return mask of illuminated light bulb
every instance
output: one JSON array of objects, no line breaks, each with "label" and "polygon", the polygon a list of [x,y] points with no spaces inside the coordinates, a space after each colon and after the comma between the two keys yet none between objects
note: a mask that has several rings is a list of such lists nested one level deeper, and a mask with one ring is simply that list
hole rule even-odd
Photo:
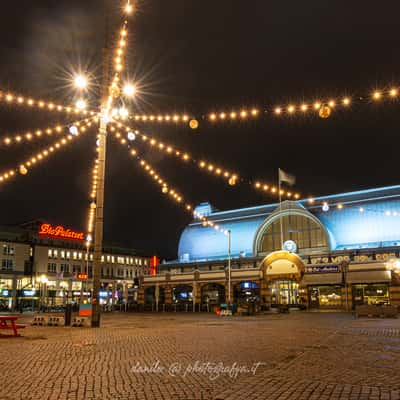
[{"label": "illuminated light bulb", "polygon": [[394,89],[391,89],[389,93],[391,97],[396,97],[398,94],[398,90],[393,88]]},{"label": "illuminated light bulb", "polygon": [[122,29],[120,33],[121,35],[121,37],[126,37],[127,35],[127,31],[124,29]]},{"label": "illuminated light bulb", "polygon": [[299,199],[300,197],[301,196],[297,193],[294,195],[295,199]]},{"label": "illuminated light bulb", "polygon": [[11,139],[9,138],[5,138],[4,141],[6,145],[7,143],[7,145],[11,143]]},{"label": "illuminated light bulb", "polygon": [[335,101],[331,100],[328,102],[329,107],[333,108],[335,105]]},{"label": "illuminated light bulb", "polygon": [[222,112],[219,117],[221,118],[219,119],[225,119],[226,118],[226,114],[223,112]]},{"label": "illuminated light bulb", "polygon": [[74,79],[74,85],[79,89],[84,89],[87,87],[88,83],[88,81],[86,77],[82,75],[76,75]]},{"label": "illuminated light bulb", "polygon": [[247,113],[244,109],[243,111],[241,111],[240,115],[242,118],[246,118],[247,117]]},{"label": "illuminated light bulb", "polygon": [[260,188],[261,186],[262,185],[258,182],[256,182],[255,185],[256,188]]},{"label": "illuminated light bulb", "polygon": [[288,112],[290,113],[294,113],[295,109],[296,108],[292,105],[289,105],[287,109]]},{"label": "illuminated light bulb", "polygon": [[183,157],[184,160],[188,160],[189,159],[189,155],[188,154],[184,154]]},{"label": "illuminated light bulb", "polygon": [[231,120],[232,119],[236,119],[237,115],[236,112],[231,112],[230,115]]},{"label": "illuminated light bulb", "polygon": [[30,98],[27,102],[29,106],[33,106],[34,105],[34,101],[31,99]]},{"label": "illuminated light bulb", "polygon": [[76,108],[79,110],[84,110],[86,108],[86,104],[85,100],[81,99],[76,102]]},{"label": "illuminated light bulb", "polygon": [[136,135],[132,132],[129,132],[127,136],[128,138],[128,140],[133,141],[136,139]]},{"label": "illuminated light bulb", "polygon": [[201,161],[199,165],[202,169],[203,168],[206,166],[206,163],[203,161]]},{"label": "illuminated light bulb", "polygon": [[150,143],[151,145],[155,145],[156,144],[156,140],[155,139],[151,139]]},{"label": "illuminated light bulb", "polygon": [[125,7],[125,11],[128,15],[132,14],[133,10],[133,4],[132,6],[129,2]]},{"label": "illuminated light bulb", "polygon": [[10,94],[9,93],[6,97],[6,100],[9,102],[13,101],[13,96]]},{"label": "illuminated light bulb", "polygon": [[152,115],[149,117],[150,121],[154,121],[155,117]]},{"label": "illuminated light bulb", "polygon": [[376,90],[373,94],[373,98],[376,100],[379,100],[380,99],[382,95],[381,92],[377,91]]},{"label": "illuminated light bulb", "polygon": [[338,204],[337,207],[339,209],[343,209],[343,205],[342,204]]},{"label": "illuminated light bulb", "polygon": [[126,41],[122,39],[121,39],[119,43],[120,47],[125,47],[126,43]]},{"label": "illuminated light bulb", "polygon": [[171,119],[172,118],[168,115],[166,115],[165,118],[166,121],[170,121]]},{"label": "illuminated light bulb", "polygon": [[224,177],[229,177],[230,173],[227,171],[224,172]]},{"label": "illuminated light bulb", "polygon": [[221,174],[221,169],[219,168],[216,169],[216,174],[219,175]]},{"label": "illuminated light bulb", "polygon": [[274,187],[270,189],[272,190],[271,191],[274,193],[278,190]]},{"label": "illuminated light bulb", "polygon": [[228,182],[230,186],[235,186],[236,184],[236,177],[234,176],[232,176],[229,180]]},{"label": "illuminated light bulb", "polygon": [[331,114],[331,108],[329,106],[325,105],[319,109],[319,114],[320,118],[324,119],[328,118]]},{"label": "illuminated light bulb", "polygon": [[263,188],[264,191],[266,191],[270,188],[269,187],[268,185],[264,185]]},{"label": "illuminated light bulb", "polygon": [[208,167],[209,172],[210,171],[213,171],[214,167],[214,166],[210,164]]},{"label": "illuminated light bulb", "polygon": [[330,208],[327,202],[324,202],[322,207],[322,211],[326,212],[329,211]]},{"label": "illuminated light bulb", "polygon": [[313,198],[309,198],[308,201],[311,205],[312,204],[314,203],[314,199]]},{"label": "illuminated light bulb", "polygon": [[147,121],[148,117],[145,115],[143,115],[142,118],[143,121]]},{"label": "illuminated light bulb", "polygon": [[321,107],[321,103],[319,102],[315,102],[313,107],[314,107],[315,110],[319,110]]},{"label": "illuminated light bulb", "polygon": [[274,113],[278,115],[282,113],[282,109],[280,107],[276,107],[278,108],[275,108]]},{"label": "illuminated light bulb", "polygon": [[122,64],[117,64],[115,67],[116,71],[120,72],[120,70],[121,72],[123,68]]},{"label": "illuminated light bulb", "polygon": [[199,123],[196,119],[192,119],[191,121],[190,119],[189,126],[190,128],[194,130],[198,128],[199,127]]},{"label": "illuminated light bulb", "polygon": [[179,122],[179,116],[178,115],[174,115],[173,117],[173,121],[177,122],[178,120]]},{"label": "illuminated light bulb", "polygon": [[129,112],[128,111],[125,107],[121,107],[119,110],[119,114],[121,118],[125,119],[129,116]]},{"label": "illuminated light bulb", "polygon": [[39,101],[38,105],[39,105],[40,108],[43,108],[45,104],[43,101]]},{"label": "illuminated light bulb", "polygon": [[347,97],[343,99],[343,105],[345,105],[346,106],[350,104],[350,98]]},{"label": "illuminated light bulb", "polygon": [[385,214],[387,216],[391,216],[391,212],[390,211],[386,211]]},{"label": "illuminated light bulb", "polygon": [[75,136],[78,135],[79,131],[78,133],[78,129],[77,126],[73,125],[71,127],[70,125],[69,132],[70,134]]},{"label": "illuminated light bulb", "polygon": [[30,140],[32,139],[32,134],[31,133],[27,133],[26,136],[27,139]]},{"label": "illuminated light bulb", "polygon": [[132,84],[128,83],[124,86],[123,91],[124,95],[128,97],[133,97],[136,93],[136,87]]},{"label": "illuminated light bulb", "polygon": [[292,195],[292,193],[291,192],[287,192],[286,196],[290,198]]},{"label": "illuminated light bulb", "polygon": [[364,212],[364,208],[362,207],[360,207],[359,210],[359,212],[362,212],[360,213]]},{"label": "illuminated light bulb", "polygon": [[164,148],[164,144],[163,143],[159,143],[159,148],[162,149]]},{"label": "illuminated light bulb", "polygon": [[24,102],[24,101],[23,97],[18,97],[17,102],[21,104]]},{"label": "illuminated light bulb", "polygon": [[160,114],[157,118],[158,121],[162,121],[163,120],[163,116],[160,116]]},{"label": "illuminated light bulb", "polygon": [[301,110],[304,112],[307,111],[308,107],[306,104],[302,104],[301,106]]},{"label": "illuminated light bulb", "polygon": [[216,120],[216,114],[212,113],[214,114],[210,114],[210,120]]},{"label": "illuminated light bulb", "polygon": [[257,116],[259,112],[257,109],[252,109],[251,112],[252,117],[253,116]]}]

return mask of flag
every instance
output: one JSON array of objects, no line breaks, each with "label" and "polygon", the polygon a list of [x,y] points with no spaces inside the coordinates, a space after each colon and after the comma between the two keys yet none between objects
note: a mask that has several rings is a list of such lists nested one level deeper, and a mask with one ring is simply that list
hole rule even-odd
[{"label": "flag", "polygon": [[282,182],[286,182],[287,184],[291,186],[295,184],[296,180],[296,177],[286,172],[281,169],[279,169],[279,179],[280,183]]}]

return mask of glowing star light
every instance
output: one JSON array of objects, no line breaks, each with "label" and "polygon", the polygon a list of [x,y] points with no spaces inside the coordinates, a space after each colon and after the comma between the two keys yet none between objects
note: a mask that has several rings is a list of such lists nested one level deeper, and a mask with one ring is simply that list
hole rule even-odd
[{"label": "glowing star light", "polygon": [[81,75],[77,75],[74,80],[75,87],[76,87],[79,89],[84,89],[87,87],[88,83],[87,79],[85,76]]},{"label": "glowing star light", "polygon": [[123,89],[124,95],[128,97],[133,97],[136,93],[136,87],[134,85],[130,84],[126,84]]},{"label": "glowing star light", "polygon": [[76,108],[80,110],[84,110],[86,108],[86,104],[85,100],[81,99],[76,102]]},{"label": "glowing star light", "polygon": [[136,139],[136,135],[132,132],[129,132],[127,136],[128,138],[128,140],[133,141]]},{"label": "glowing star light", "polygon": [[75,136],[78,135],[78,130],[77,126],[73,125],[69,128],[69,132],[70,134]]}]

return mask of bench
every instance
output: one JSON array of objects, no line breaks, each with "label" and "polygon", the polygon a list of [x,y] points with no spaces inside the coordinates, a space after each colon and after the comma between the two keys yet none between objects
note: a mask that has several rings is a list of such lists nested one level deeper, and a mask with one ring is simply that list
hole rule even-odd
[{"label": "bench", "polygon": [[24,329],[26,326],[22,324],[17,324],[16,322],[18,318],[17,316],[0,316],[0,330],[12,330],[14,334],[0,334],[0,337],[17,337],[21,336],[18,332],[19,329]]},{"label": "bench", "polygon": [[396,318],[398,313],[397,307],[388,305],[359,305],[355,307],[355,315],[357,318],[362,317],[381,317],[386,318],[384,317],[389,317]]}]

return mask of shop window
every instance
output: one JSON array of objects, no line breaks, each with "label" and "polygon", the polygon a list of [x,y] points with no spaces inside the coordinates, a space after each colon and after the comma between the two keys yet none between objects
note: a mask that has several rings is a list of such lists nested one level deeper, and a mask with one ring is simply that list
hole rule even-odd
[{"label": "shop window", "polygon": [[375,304],[380,305],[385,304],[389,304],[389,288],[388,284],[357,284],[352,286],[353,305],[357,305],[368,304],[373,305]]},{"label": "shop window", "polygon": [[309,295],[309,299],[310,307],[315,308],[341,308],[342,304],[341,297],[341,286],[337,286],[331,285],[333,286],[313,286],[308,288]]},{"label": "shop window", "polygon": [[3,259],[2,262],[2,270],[8,271],[12,271],[14,267],[14,261],[10,259]]}]

